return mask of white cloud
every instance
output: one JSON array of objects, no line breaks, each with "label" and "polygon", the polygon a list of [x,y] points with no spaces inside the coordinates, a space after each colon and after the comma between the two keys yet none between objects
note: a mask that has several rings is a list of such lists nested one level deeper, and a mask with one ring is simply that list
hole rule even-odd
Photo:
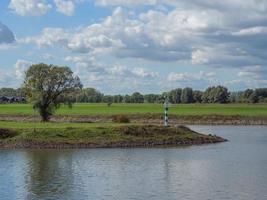
[{"label": "white cloud", "polygon": [[134,68],[132,72],[134,74],[137,76],[144,78],[155,78],[159,76],[159,74],[155,72],[148,71],[143,68]]},{"label": "white cloud", "polygon": [[[184,1],[181,6],[168,11],[151,10],[138,14],[129,14],[128,10],[118,7],[114,10],[112,15],[107,17],[98,23],[83,27],[71,30],[66,30],[59,28],[45,28],[40,36],[29,37],[22,40],[27,43],[36,43],[39,47],[54,46],[59,46],[76,53],[90,54],[90,56],[112,56],[118,58],[138,58],[151,61],[174,62],[182,62],[188,65],[208,65],[214,67],[238,67],[246,65],[252,65],[256,63],[263,63],[265,55],[261,42],[254,43],[250,41],[237,40],[233,33],[237,32],[242,29],[240,24],[245,22],[250,23],[256,22],[266,15],[261,14],[253,15],[253,11],[239,13],[243,20],[236,18],[236,12],[227,10],[223,12],[212,7],[223,6],[219,3],[214,3],[208,2],[209,6],[203,10],[197,2],[193,7],[184,5],[191,4]],[[255,33],[266,31],[263,27],[258,27],[251,30]],[[255,52],[260,45],[261,51]],[[248,4],[243,4],[246,9]],[[258,45],[251,48],[250,45]],[[252,31],[248,28],[247,32]]]},{"label": "white cloud", "polygon": [[246,66],[241,69],[238,74],[239,77],[243,78],[247,78],[257,80],[267,79],[267,69],[265,67],[258,65],[254,65],[256,66]]},{"label": "white cloud", "polygon": [[9,4],[9,8],[12,10],[17,14],[23,16],[40,16],[45,14],[53,7],[44,0],[11,0]]},{"label": "white cloud", "polygon": [[64,29],[60,28],[44,28],[41,36],[32,37],[28,37],[18,40],[19,43],[35,43],[39,48],[46,47],[51,47],[57,45],[61,46],[62,47],[66,47],[68,43],[69,37],[69,35]]},{"label": "white cloud", "polygon": [[96,0],[96,4],[98,5],[105,6],[109,6],[109,5],[113,6],[130,5],[138,5],[142,4],[149,5],[154,5],[156,4],[158,0],[149,0],[143,1],[145,0]]},{"label": "white cloud", "polygon": [[[160,78],[158,74],[152,71],[139,67],[132,68],[128,66],[117,64],[102,64],[94,58],[86,56],[81,55],[79,56],[69,56],[65,58],[66,61],[75,63],[75,72],[81,79],[83,83],[86,87],[95,87],[105,92],[110,93],[116,93],[133,92],[137,90],[142,91],[146,90],[151,89],[150,92],[156,87],[158,86]],[[129,88],[129,84],[131,85]]]},{"label": "white cloud", "polygon": [[74,14],[75,8],[75,3],[71,0],[54,0],[55,3],[57,8],[57,11],[64,14],[68,16],[72,16]]},{"label": "white cloud", "polygon": [[267,27],[263,26],[259,26],[257,27],[253,27],[239,30],[239,31],[232,33],[233,35],[238,36],[247,36],[261,34],[267,34]]},{"label": "white cloud", "polygon": [[206,87],[211,85],[215,85],[219,83],[217,76],[218,75],[214,72],[207,72],[201,71],[197,73],[186,73],[188,72],[182,73],[176,73],[172,72],[168,75],[167,80],[171,82],[175,82],[179,84],[177,85],[180,87],[190,87],[197,88],[202,87],[200,88]]},{"label": "white cloud", "polygon": [[209,60],[208,56],[205,51],[200,50],[197,50],[193,51],[191,56],[192,64],[204,64],[209,62]]},{"label": "white cloud", "polygon": [[267,69],[264,67],[259,65],[256,65],[252,66],[245,66],[241,68],[237,75],[237,78],[233,80],[226,81],[225,83],[227,86],[244,89],[245,88],[252,88],[267,87]]},{"label": "white cloud", "polygon": [[[145,66],[162,65],[167,62],[171,65],[186,71],[185,67],[196,67],[200,65],[210,70],[226,68],[231,72],[231,68],[240,69],[242,72],[238,78],[242,79],[250,72],[242,71],[247,65],[251,66],[260,65],[262,69],[267,67],[266,55],[266,42],[267,4],[265,0],[227,0],[223,1],[217,0],[190,1],[186,0],[151,0],[147,1],[131,0],[96,0],[96,5],[109,6],[128,6],[114,8],[113,13],[93,24],[72,29],[54,28],[45,28],[40,35],[20,39],[19,43],[35,43],[39,48],[50,47],[62,48],[70,55],[66,62],[74,62],[77,70],[85,79],[89,77],[100,82],[104,80],[105,84],[110,84],[112,80],[118,83],[121,78],[116,79],[115,74],[119,77],[124,74],[126,80],[129,76],[134,84],[138,79],[142,80],[149,77],[143,84],[147,83],[157,77],[157,73],[153,71],[148,71],[143,68],[126,67],[124,63],[128,60],[133,60],[137,63],[141,63]],[[173,73],[168,76],[168,82],[181,84],[184,82],[188,84],[203,85],[217,81],[217,77],[207,73]],[[64,0],[72,3],[70,7],[65,14],[73,14],[76,0]],[[150,6],[143,9],[132,7],[145,4]],[[63,2],[63,0],[55,0],[55,3]],[[105,63],[111,61],[108,68]],[[159,9],[160,5],[164,7]]]},{"label": "white cloud", "polygon": [[13,67],[8,68],[4,68],[0,66],[0,88],[3,87],[11,87],[16,88],[20,87],[22,83],[24,78],[25,72],[32,63],[28,61],[24,60],[17,60]]},{"label": "white cloud", "polygon": [[191,36],[188,36],[195,31],[202,30],[210,26],[208,24],[214,24],[212,20],[208,20],[208,13],[199,13],[195,11],[183,11],[185,12],[174,11],[167,14],[151,11],[140,15],[139,19],[133,19],[120,7],[114,10],[113,14],[105,19],[100,23],[91,25],[87,27],[68,31],[57,28],[58,29],[47,28],[43,30],[43,34],[40,36],[27,38],[23,41],[36,43],[39,47],[44,46],[58,45],[59,43],[64,45],[72,51],[86,53],[90,52],[97,53],[110,53],[117,57],[134,57],[152,60],[156,60],[169,61],[190,58],[190,45],[193,41]]},{"label": "white cloud", "polygon": [[168,75],[168,80],[171,81],[176,81],[180,82],[184,81],[197,80],[205,79],[210,80],[215,80],[216,76],[216,73],[214,72],[205,72],[201,71],[198,73],[173,73],[173,72]]},{"label": "white cloud", "polygon": [[16,74],[17,79],[22,80],[24,78],[25,72],[29,67],[31,64],[32,66],[32,63],[28,61],[24,60],[17,60],[17,61],[14,66],[15,76]]}]

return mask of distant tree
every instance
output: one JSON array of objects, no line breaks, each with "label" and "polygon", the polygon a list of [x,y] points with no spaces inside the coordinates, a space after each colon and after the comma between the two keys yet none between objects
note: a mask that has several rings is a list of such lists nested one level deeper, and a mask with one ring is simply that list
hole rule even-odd
[{"label": "distant tree", "polygon": [[73,94],[73,96],[76,96],[76,102],[81,102],[86,103],[84,102],[93,103],[100,103],[102,101],[103,95],[102,93],[101,93],[97,90],[93,88],[84,88],[84,89],[76,91]]},{"label": "distant tree", "polygon": [[260,102],[264,101],[265,98],[267,98],[267,88],[258,88],[257,90],[256,88],[251,96],[251,102],[254,103]]},{"label": "distant tree", "polygon": [[148,94],[144,95],[144,101],[147,103],[158,103],[160,101],[161,95],[155,94]]},{"label": "distant tree", "polygon": [[250,103],[254,103],[256,101],[255,96],[254,90],[250,89],[247,89],[241,93],[241,98],[240,96],[241,102]]},{"label": "distant tree", "polygon": [[240,97],[240,92],[230,92],[229,98],[229,102],[232,103],[238,103],[240,100],[239,95]]},{"label": "distant tree", "polygon": [[1,88],[0,91],[0,96],[11,97],[16,97],[17,95],[16,89],[10,88]]},{"label": "distant tree", "polygon": [[129,95],[125,95],[123,99],[123,102],[126,103],[131,103],[131,96]]},{"label": "distant tree", "polygon": [[193,93],[193,102],[196,103],[201,103],[202,99],[203,92],[202,91],[194,90]]},{"label": "distant tree", "polygon": [[103,98],[103,102],[111,105],[113,102],[113,96],[111,95],[105,95]]},{"label": "distant tree", "polygon": [[144,97],[141,93],[137,92],[136,92],[132,94],[131,97],[131,102],[134,103],[144,103]]},{"label": "distant tree", "polygon": [[229,93],[227,88],[222,86],[217,86],[215,87],[211,87],[207,88],[205,92],[203,93],[202,98],[202,102],[205,103],[227,103],[229,101],[229,97],[230,93]]},{"label": "distant tree", "polygon": [[185,88],[182,90],[181,99],[181,103],[186,103],[184,104],[189,103],[193,103],[194,99],[193,98],[193,92],[192,88]]},{"label": "distant tree", "polygon": [[180,88],[176,88],[178,89],[171,90],[168,95],[169,97],[169,99],[170,103],[177,104],[181,103],[181,101],[182,89]]},{"label": "distant tree", "polygon": [[121,95],[114,95],[113,98],[113,102],[116,103],[122,103],[123,101],[123,96]]},{"label": "distant tree", "polygon": [[61,67],[53,65],[48,65],[41,63],[37,64],[31,66],[26,72],[24,83],[24,87],[27,95],[28,100],[33,104],[34,109],[36,109],[39,113],[42,118],[42,121],[49,121],[50,117],[54,112],[54,111],[60,107],[61,103],[67,104],[71,107],[72,103],[70,100],[69,95],[74,91],[83,88],[79,78],[73,75],[73,73],[70,68],[66,67]]}]

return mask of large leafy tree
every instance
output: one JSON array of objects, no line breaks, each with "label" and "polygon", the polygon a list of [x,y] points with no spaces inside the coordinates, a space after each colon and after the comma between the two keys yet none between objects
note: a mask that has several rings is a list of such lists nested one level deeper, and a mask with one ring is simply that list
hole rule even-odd
[{"label": "large leafy tree", "polygon": [[202,102],[205,103],[227,103],[229,101],[229,97],[230,93],[229,93],[227,88],[222,86],[218,86],[214,87],[215,86],[207,88],[205,92],[203,93],[202,98]]},{"label": "large leafy tree", "polygon": [[62,103],[68,104],[70,106],[73,104],[70,100],[69,95],[74,91],[82,88],[82,85],[80,81],[79,77],[75,76],[69,67],[62,67],[40,63],[33,65],[27,70],[24,83],[24,87],[27,95],[28,100],[33,104],[34,109],[36,109],[39,113],[42,118],[42,121],[48,121],[55,110],[59,108]]}]

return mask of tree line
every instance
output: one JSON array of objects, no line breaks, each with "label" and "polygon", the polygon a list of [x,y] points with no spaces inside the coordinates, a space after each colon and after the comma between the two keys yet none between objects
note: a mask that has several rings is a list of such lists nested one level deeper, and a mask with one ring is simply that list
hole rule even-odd
[{"label": "tree line", "polygon": [[[189,87],[183,88],[179,88],[160,94],[142,94],[139,92],[135,92],[129,95],[106,95],[97,90],[93,88],[84,88],[80,90],[76,90],[71,92],[69,96],[71,102],[84,103],[163,103],[166,96],[169,98],[169,102],[174,104],[205,103],[267,103],[267,88],[247,89],[243,91],[234,92],[230,92],[226,87],[220,86],[212,86],[203,91],[195,90]],[[19,89],[7,88],[0,88],[0,97],[15,97],[17,98],[26,97],[26,93],[24,89],[20,88]]]},{"label": "tree line", "polygon": [[0,99],[4,101],[11,97],[19,99],[26,96],[27,101],[32,104],[34,109],[40,114],[43,122],[47,122],[55,112],[62,104],[66,104],[70,106],[75,102],[92,103],[99,103],[104,102],[109,104],[116,103],[163,103],[167,98],[170,102],[175,104],[184,103],[218,103],[241,102],[257,103],[260,102],[267,102],[267,88],[261,88],[253,90],[249,89],[242,92],[230,93],[226,87],[218,86],[209,87],[204,91],[193,90],[192,88],[178,88],[162,94],[148,94],[144,95],[138,92],[135,92],[130,95],[105,95],[93,88],[84,88],[78,76],[75,76],[71,69],[66,66],[49,65],[42,63],[30,65],[30,67],[25,73],[25,78],[21,88],[20,89],[6,88],[0,89]]}]

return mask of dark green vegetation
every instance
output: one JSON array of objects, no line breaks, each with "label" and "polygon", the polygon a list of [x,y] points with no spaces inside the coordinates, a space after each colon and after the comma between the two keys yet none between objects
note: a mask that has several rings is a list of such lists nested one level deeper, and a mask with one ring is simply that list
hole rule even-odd
[{"label": "dark green vegetation", "polygon": [[33,108],[37,110],[41,117],[43,121],[49,121],[51,115],[54,114],[55,110],[59,108],[62,103],[68,104],[70,107],[72,102],[70,100],[69,96],[74,92],[82,88],[82,85],[79,78],[73,75],[73,73],[70,68],[66,67],[61,67],[53,65],[47,65],[42,63],[30,66],[26,72],[23,87],[26,93],[27,100],[33,104]]},{"label": "dark green vegetation", "polygon": [[[234,115],[247,116],[267,116],[267,104],[178,104],[172,106],[169,112],[173,115],[183,116],[202,115],[217,115],[230,116]],[[85,115],[89,116],[102,115],[108,115],[123,114],[127,115],[138,114],[156,114],[163,115],[163,108],[162,104],[113,104],[110,106],[106,106],[108,105],[103,103],[87,104],[83,104],[74,104],[71,109],[67,106],[63,106],[57,110],[56,115]],[[34,112],[30,104],[0,104],[0,115],[8,115],[12,116],[19,115],[34,115]]]},{"label": "dark green vegetation", "polygon": [[[199,134],[183,126],[175,127],[150,126],[146,125],[138,125],[106,124],[85,124],[73,123],[69,124],[63,123],[36,123],[38,124],[30,123],[22,123],[6,122],[6,128],[0,129],[0,148],[84,148],[107,147],[121,147],[154,146],[204,144],[209,143],[224,142],[224,139],[216,136]],[[8,128],[8,127],[12,127],[12,129]]]},{"label": "dark green vegetation", "polygon": [[[210,87],[203,91],[194,90],[191,88],[178,88],[162,94],[146,94],[144,95],[138,92],[136,92],[130,95],[105,95],[93,88],[85,88],[81,90],[76,91],[71,94],[71,101],[78,103],[130,103],[164,103],[164,96],[169,96],[169,101],[174,104],[204,103],[267,103],[267,88],[249,89],[244,91],[234,92],[229,92],[227,88],[220,86],[216,87]],[[0,91],[0,97],[25,97],[25,91],[21,89],[3,88]],[[1,104],[1,98],[0,101]]]}]

